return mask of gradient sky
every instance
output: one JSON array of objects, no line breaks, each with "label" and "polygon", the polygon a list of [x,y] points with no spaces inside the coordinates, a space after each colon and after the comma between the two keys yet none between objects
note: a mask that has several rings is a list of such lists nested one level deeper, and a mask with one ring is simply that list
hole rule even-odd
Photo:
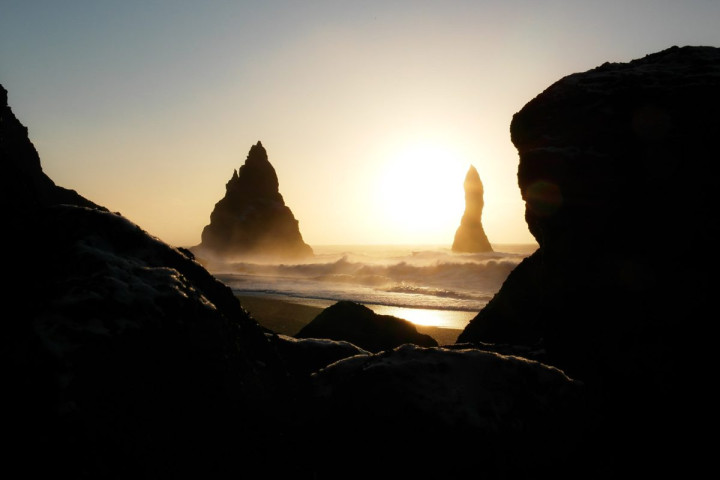
[{"label": "gradient sky", "polygon": [[511,118],[522,106],[562,76],[596,67],[605,62],[625,62],[676,45],[720,45],[720,0],[482,1],[371,1],[206,1],[0,0],[0,82],[9,92],[9,103],[39,152],[44,170],[56,183],[126,216],[150,233],[176,246],[195,246],[233,171],[242,165],[252,144],[262,141],[277,172],[285,201],[298,219],[304,240],[310,244],[451,244],[464,207],[462,184],[470,163],[477,168],[485,187],[484,228],[492,243],[533,243],[524,221],[524,207],[516,181],[518,157],[508,135]]}]

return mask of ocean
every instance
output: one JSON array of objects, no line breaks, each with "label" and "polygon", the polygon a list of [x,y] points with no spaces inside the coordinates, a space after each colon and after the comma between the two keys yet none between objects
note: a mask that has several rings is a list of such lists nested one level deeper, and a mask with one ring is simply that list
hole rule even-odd
[{"label": "ocean", "polygon": [[367,306],[380,314],[394,315],[420,325],[457,329],[462,329],[490,300],[516,265],[538,248],[535,244],[516,244],[512,245],[493,245],[494,252],[466,254],[452,252],[449,246],[366,245],[352,246],[313,246],[314,258],[300,262],[279,263],[240,261],[213,268],[213,274],[231,288],[237,295],[269,297],[306,305],[326,307],[340,300],[350,300]]}]

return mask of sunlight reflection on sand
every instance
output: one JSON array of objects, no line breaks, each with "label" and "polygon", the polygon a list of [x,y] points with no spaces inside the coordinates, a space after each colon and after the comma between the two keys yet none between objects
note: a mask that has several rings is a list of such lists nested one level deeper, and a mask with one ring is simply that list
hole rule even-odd
[{"label": "sunlight reflection on sand", "polygon": [[382,315],[390,315],[407,320],[417,325],[428,326],[434,326],[443,328],[464,329],[468,322],[477,315],[477,312],[425,309],[375,305],[365,305],[376,313]]}]

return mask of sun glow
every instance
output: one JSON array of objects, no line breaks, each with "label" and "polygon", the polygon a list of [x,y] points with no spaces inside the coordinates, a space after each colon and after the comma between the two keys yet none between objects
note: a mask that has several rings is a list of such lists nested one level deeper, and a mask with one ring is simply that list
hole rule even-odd
[{"label": "sun glow", "polygon": [[463,182],[470,162],[459,153],[442,144],[426,141],[403,145],[389,154],[378,175],[377,199],[380,203],[378,211],[382,211],[386,230],[395,238],[403,237],[412,243],[452,243],[453,235],[459,223],[464,207],[464,197]]},{"label": "sun glow", "polygon": [[419,308],[410,308],[376,305],[369,306],[376,314],[383,315],[391,315],[409,321],[417,326],[427,326],[456,329],[462,329],[470,320],[476,316],[477,312],[446,310],[439,310]]}]

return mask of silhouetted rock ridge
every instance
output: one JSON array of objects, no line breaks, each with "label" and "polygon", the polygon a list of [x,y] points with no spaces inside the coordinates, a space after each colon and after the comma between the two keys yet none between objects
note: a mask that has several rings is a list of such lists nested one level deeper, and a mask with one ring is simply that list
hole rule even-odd
[{"label": "silhouetted rock ridge", "polygon": [[[693,466],[703,441],[695,441],[690,425],[701,423],[710,410],[701,400],[707,398],[701,378],[708,373],[707,347],[697,342],[708,333],[708,313],[717,309],[716,255],[689,256],[718,241],[717,155],[720,124],[720,48],[687,46],[670,48],[626,63],[609,63],[558,80],[514,115],[509,132],[519,153],[518,182],[526,207],[525,219],[540,248],[513,270],[497,294],[460,335],[457,342],[472,341],[540,345],[546,350],[548,362],[584,383],[596,394],[607,430],[619,441],[614,444],[618,458],[637,469],[652,467],[654,472]],[[635,449],[642,442],[648,454]]]},{"label": "silhouetted rock ridge", "polygon": [[484,188],[478,173],[475,167],[471,165],[468,171],[464,182],[465,198],[465,210],[458,228],[455,235],[452,250],[456,252],[465,252],[469,253],[480,252],[489,252],[493,251],[492,247],[487,237],[482,224],[482,211],[484,207]]},{"label": "silhouetted rock ridge", "polygon": [[58,186],[41,171],[40,159],[26,132],[7,105],[6,91],[0,86],[0,154],[5,237],[12,250],[4,248],[2,303],[5,307],[0,338],[3,391],[0,406],[4,436],[13,440],[5,448],[1,461],[9,471],[22,471],[30,477],[87,478],[182,478],[208,475],[215,478],[240,459],[264,464],[258,439],[278,410],[271,406],[288,379],[280,358],[256,321],[244,310],[232,292],[183,251],[169,246],[118,214],[112,213],[74,192]]},{"label": "silhouetted rock ridge", "polygon": [[259,142],[251,147],[245,162],[227,183],[225,196],[216,204],[210,218],[210,223],[203,230],[200,244],[192,249],[197,255],[215,257],[266,256],[280,258],[299,258],[313,256],[312,249],[302,239],[298,223],[279,191],[279,184],[277,175],[262,144]]},{"label": "silhouetted rock ridge", "polygon": [[0,177],[0,193],[4,210],[11,214],[16,214],[21,210],[56,204],[67,204],[97,208],[102,208],[79,195],[73,190],[69,190],[58,186],[43,172],[38,154],[34,146],[28,137],[28,130],[15,116],[7,101],[7,91],[0,84],[0,167],[4,173]]}]

